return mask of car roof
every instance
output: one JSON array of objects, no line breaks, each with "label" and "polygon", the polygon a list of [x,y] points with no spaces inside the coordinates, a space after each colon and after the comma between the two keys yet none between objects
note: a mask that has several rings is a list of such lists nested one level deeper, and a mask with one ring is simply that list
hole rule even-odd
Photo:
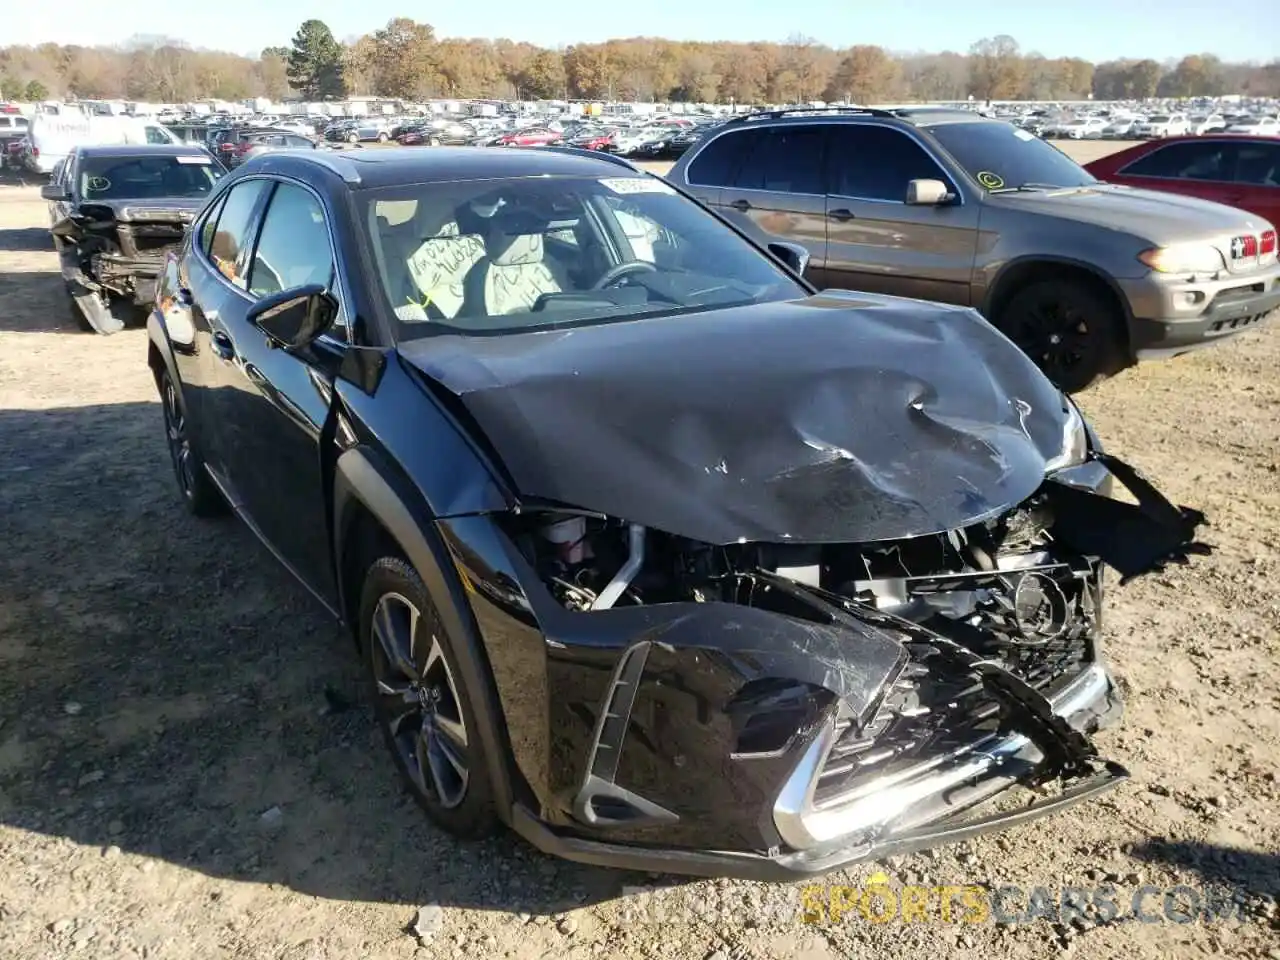
[{"label": "car roof", "polygon": [[1191,142],[1202,143],[1220,141],[1268,144],[1277,144],[1276,137],[1263,134],[1254,134],[1223,131],[1218,131],[1212,133],[1200,135],[1186,134],[1164,137],[1153,140],[1144,141],[1127,148],[1123,152],[1135,151],[1141,148],[1148,150],[1175,143]]},{"label": "car roof", "polygon": [[100,144],[79,146],[78,153],[83,157],[106,156],[116,158],[122,158],[138,156],[183,156],[196,155],[208,158],[208,151],[201,146],[180,144]]},{"label": "car roof", "polygon": [[339,152],[323,150],[294,153],[285,151],[265,154],[246,163],[240,168],[269,172],[301,174],[308,168],[323,166],[354,186],[371,188],[423,182],[484,179],[508,179],[549,176],[562,177],[645,177],[625,160],[602,157],[588,152],[565,151],[552,148],[528,148],[486,149],[471,147],[436,147],[430,149],[391,147],[387,148],[343,150]]}]

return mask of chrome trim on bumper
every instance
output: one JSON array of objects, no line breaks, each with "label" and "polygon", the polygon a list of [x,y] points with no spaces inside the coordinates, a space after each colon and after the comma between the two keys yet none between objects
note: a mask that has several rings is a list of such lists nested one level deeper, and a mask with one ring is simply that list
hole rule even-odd
[{"label": "chrome trim on bumper", "polygon": [[[772,815],[781,840],[796,850],[808,850],[847,841],[856,834],[892,838],[893,834],[961,812],[1012,786],[1045,759],[1031,738],[1021,733],[989,735],[894,774],[874,777],[838,799],[815,805],[814,792],[827,756],[836,741],[835,715],[830,716],[806,751],[779,793]],[[1094,662],[1049,698],[1055,713],[1086,735],[1115,721],[1122,709],[1110,676],[1102,665]]]}]

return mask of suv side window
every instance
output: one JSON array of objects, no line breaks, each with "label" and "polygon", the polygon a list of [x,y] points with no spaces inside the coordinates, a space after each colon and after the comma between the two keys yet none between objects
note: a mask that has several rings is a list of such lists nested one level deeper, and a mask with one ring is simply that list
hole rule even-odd
[{"label": "suv side window", "polygon": [[887,126],[871,124],[843,124],[830,124],[830,138],[827,149],[827,181],[829,193],[853,199],[905,202],[908,183],[914,179],[939,179],[954,189],[952,180],[929,154],[907,134]]},{"label": "suv side window", "polygon": [[747,129],[723,134],[712,139],[694,158],[687,172],[688,182],[692,185],[722,187],[731,185],[742,162],[753,153],[766,131],[758,129]]},{"label": "suv side window", "polygon": [[1234,145],[1221,142],[1196,142],[1184,141],[1166,145],[1151,151],[1119,170],[1118,173],[1128,176],[1219,181],[1230,181],[1229,152]]},{"label": "suv side window", "polygon": [[320,284],[328,288],[333,286],[334,266],[328,229],[321,204],[310,191],[290,183],[279,183],[268,206],[249,270],[248,289],[252,296],[261,298],[289,289],[310,284]]},{"label": "suv side window", "polygon": [[215,267],[231,282],[242,289],[247,288],[240,260],[247,246],[251,245],[253,238],[249,231],[253,218],[253,214],[264,191],[269,185],[266,180],[254,179],[234,184],[222,204],[208,252],[209,257]]},{"label": "suv side window", "polygon": [[762,135],[754,150],[742,163],[732,185],[740,189],[762,190],[783,193],[821,195],[825,192],[823,188],[823,157],[826,134],[824,125],[782,125],[760,130]]}]

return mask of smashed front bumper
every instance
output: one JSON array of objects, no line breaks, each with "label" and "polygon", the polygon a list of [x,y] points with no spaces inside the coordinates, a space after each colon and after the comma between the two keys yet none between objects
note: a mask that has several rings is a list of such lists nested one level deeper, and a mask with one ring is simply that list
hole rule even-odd
[{"label": "smashed front bumper", "polygon": [[[781,839],[801,853],[803,861],[846,863],[960,839],[1054,812],[1113,787],[1128,776],[1120,765],[1099,761],[1084,739],[1080,744],[1066,743],[1036,723],[1028,731],[986,735],[889,776],[868,779],[849,792],[823,803],[815,802],[815,788],[839,737],[840,725],[833,717],[823,726],[785,786],[772,812]],[[1068,681],[1056,694],[1045,698],[1045,707],[1084,737],[1120,720],[1122,704],[1106,668],[1096,662]],[[1060,794],[1010,813],[961,824],[948,819],[1033,776],[1056,753],[1066,753],[1073,767]],[[849,837],[874,838],[850,845]]]},{"label": "smashed front bumper", "polygon": [[[944,631],[898,613],[763,570],[752,573],[741,603],[678,602],[571,613],[557,605],[497,526],[484,517],[454,518],[440,526],[468,592],[503,706],[521,788],[509,818],[520,834],[548,853],[588,863],[651,871],[778,880],[819,874],[850,864],[957,841],[1052,814],[1113,788],[1128,776],[1123,767],[1100,757],[1089,737],[1118,720],[1123,706],[1095,645],[1103,563],[1127,579],[1208,550],[1194,539],[1202,515],[1171,504],[1125,463],[1097,453],[1086,465],[1046,484],[1066,560],[983,572],[934,574],[924,580],[1024,577],[1039,583],[1058,577],[1080,628],[995,656],[969,634],[998,634],[999,624],[964,616]],[[1015,785],[1043,792],[1025,806],[1009,806]],[[1106,497],[1113,479],[1126,487],[1136,503]],[[999,796],[1000,812],[977,816],[976,807]]]},{"label": "smashed front bumper", "polygon": [[[961,818],[962,813],[1044,770],[1049,756],[1064,748],[1062,743],[1047,744],[1032,733],[1018,732],[979,739],[946,755],[932,757],[890,778],[871,780],[838,802],[819,806],[813,800],[814,788],[838,735],[838,722],[832,717],[810,743],[773,806],[773,823],[785,845],[758,852],[649,848],[585,839],[554,830],[526,809],[517,808],[513,826],[541,851],[581,862],[624,869],[782,881],[817,875],[851,865],[939,846],[1006,829],[1059,812],[1112,789],[1129,777],[1119,763],[1097,759],[1089,749],[1075,757],[1076,772],[1062,778],[1057,793],[1023,806],[976,818]],[[1121,702],[1106,668],[1095,663],[1047,699],[1054,714],[1083,736],[1117,722],[1122,712]]]}]

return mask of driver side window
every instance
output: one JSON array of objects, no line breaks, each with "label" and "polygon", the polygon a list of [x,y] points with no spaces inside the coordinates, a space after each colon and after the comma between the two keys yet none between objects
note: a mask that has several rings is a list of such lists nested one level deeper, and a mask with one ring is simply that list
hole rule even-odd
[{"label": "driver side window", "polygon": [[278,183],[269,202],[256,247],[251,260],[248,277],[248,292],[258,299],[293,288],[318,283],[333,291],[335,272],[328,227],[321,204],[310,191],[290,183]]}]

